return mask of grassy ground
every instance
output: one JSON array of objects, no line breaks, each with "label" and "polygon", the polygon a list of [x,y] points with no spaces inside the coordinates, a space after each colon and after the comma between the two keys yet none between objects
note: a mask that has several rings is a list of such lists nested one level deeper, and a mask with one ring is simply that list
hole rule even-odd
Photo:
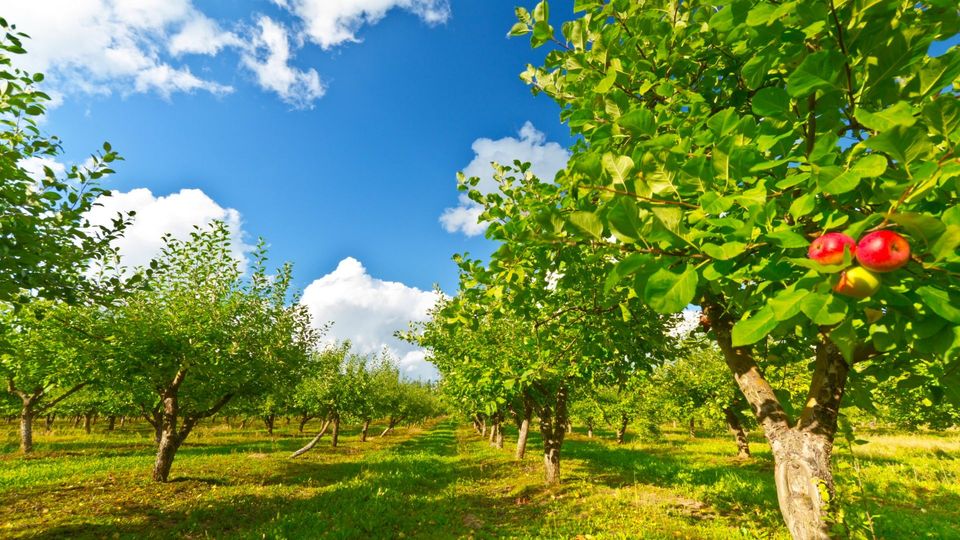
[{"label": "grassy ground", "polygon": [[[27,460],[16,456],[15,425],[0,440],[0,538],[223,538],[496,538],[787,538],[777,510],[770,457],[759,440],[753,444],[755,459],[741,462],[732,457],[733,445],[725,436],[691,438],[673,431],[654,441],[633,440],[620,447],[608,441],[604,432],[592,440],[575,432],[564,446],[561,487],[543,487],[538,438],[532,437],[527,458],[519,465],[512,460],[512,449],[493,449],[470,429],[447,420],[359,443],[356,431],[346,430],[336,450],[324,443],[295,461],[286,457],[306,441],[284,426],[272,437],[252,429],[241,432],[221,426],[199,428],[177,455],[169,485],[149,481],[153,447],[150,433],[143,427],[90,435],[59,427],[51,436],[38,433],[36,454]],[[847,513],[865,524],[868,511],[878,538],[960,538],[960,437],[954,436],[876,436],[856,450],[857,462],[843,449],[835,456]]]}]

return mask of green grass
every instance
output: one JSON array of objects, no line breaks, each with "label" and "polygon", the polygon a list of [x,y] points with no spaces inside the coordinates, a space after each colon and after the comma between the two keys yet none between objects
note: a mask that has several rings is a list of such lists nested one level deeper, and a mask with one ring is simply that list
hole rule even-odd
[{"label": "green grass", "polygon": [[[261,430],[234,431],[223,426],[201,427],[178,453],[168,485],[148,480],[153,458],[152,434],[143,426],[89,435],[70,428],[37,434],[36,454],[26,460],[16,455],[15,425],[8,426],[0,444],[0,537],[21,538],[402,538],[691,538],[695,539],[788,538],[777,509],[770,456],[761,440],[753,441],[754,458],[745,462],[733,458],[734,444],[724,436],[691,438],[670,430],[657,440],[631,440],[619,447],[604,432],[592,439],[575,432],[564,445],[561,486],[544,487],[538,437],[532,435],[525,461],[514,463],[511,448],[493,449],[470,429],[447,420],[359,443],[356,430],[344,430],[339,448],[329,448],[329,440],[295,461],[286,457],[306,441],[289,427],[281,427],[273,438]],[[859,475],[849,453],[839,448],[835,457],[847,516],[871,514],[877,538],[960,538],[960,436],[947,436],[879,435],[855,449]]]}]

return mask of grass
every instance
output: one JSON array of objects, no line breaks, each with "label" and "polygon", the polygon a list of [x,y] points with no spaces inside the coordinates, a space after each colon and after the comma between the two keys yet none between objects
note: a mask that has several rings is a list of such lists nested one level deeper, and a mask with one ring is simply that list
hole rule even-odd
[{"label": "grass", "polygon": [[[35,455],[25,459],[16,455],[15,425],[9,425],[0,443],[0,537],[8,538],[501,538],[689,538],[693,539],[788,538],[777,509],[770,456],[760,441],[753,441],[754,459],[735,460],[733,443],[724,436],[691,438],[670,430],[657,440],[631,440],[619,447],[606,432],[591,439],[579,433],[571,434],[563,448],[562,485],[544,487],[538,437],[532,435],[525,461],[514,463],[511,449],[493,449],[468,427],[444,419],[360,444],[356,430],[344,430],[339,448],[329,448],[329,440],[295,461],[286,457],[307,439],[296,435],[293,425],[280,427],[273,438],[255,429],[240,431],[221,426],[200,427],[178,453],[168,485],[148,480],[154,454],[151,433],[142,424],[109,433],[85,434],[78,430],[58,427],[53,434],[38,433]],[[960,436],[877,435],[855,450],[857,460],[841,448],[834,457],[847,516],[871,516],[877,538],[960,538]]]}]

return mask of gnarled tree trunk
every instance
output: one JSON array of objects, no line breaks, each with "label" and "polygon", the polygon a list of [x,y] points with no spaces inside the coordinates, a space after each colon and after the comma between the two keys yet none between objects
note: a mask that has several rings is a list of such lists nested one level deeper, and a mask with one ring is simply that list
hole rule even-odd
[{"label": "gnarled tree trunk", "polygon": [[549,484],[556,484],[560,482],[560,453],[567,426],[567,389],[562,385],[557,391],[553,407],[548,405],[543,407],[540,413],[540,425],[544,447],[545,482]]},{"label": "gnarled tree trunk", "polygon": [[367,440],[368,432],[371,420],[369,419],[365,419],[362,428],[361,433],[360,442],[366,442]]},{"label": "gnarled tree trunk", "polygon": [[330,418],[326,419],[319,432],[307,445],[293,453],[290,457],[292,459],[297,457],[309,451],[314,448],[319,441],[326,432],[331,422]]},{"label": "gnarled tree trunk", "polygon": [[389,417],[388,425],[380,435],[380,438],[384,437],[388,433],[393,430],[396,425],[397,421],[397,419],[393,417]]},{"label": "gnarled tree trunk", "polygon": [[264,416],[264,422],[268,432],[268,436],[273,436],[273,433],[275,425],[275,420],[276,416],[273,414]]},{"label": "gnarled tree trunk", "polygon": [[823,332],[816,348],[816,362],[806,404],[796,423],[792,422],[757,365],[749,347],[733,347],[731,337],[732,321],[721,305],[707,303],[705,310],[715,332],[718,344],[744,396],[753,409],[772,450],[779,506],[788,529],[795,540],[828,540],[830,536],[830,504],[836,499],[831,466],[832,446],[837,427],[837,419],[849,368],[841,353]]},{"label": "gnarled tree trunk", "polygon": [[307,414],[308,413],[303,413],[299,422],[298,431],[298,432],[302,434],[305,426],[308,421],[314,417]]}]

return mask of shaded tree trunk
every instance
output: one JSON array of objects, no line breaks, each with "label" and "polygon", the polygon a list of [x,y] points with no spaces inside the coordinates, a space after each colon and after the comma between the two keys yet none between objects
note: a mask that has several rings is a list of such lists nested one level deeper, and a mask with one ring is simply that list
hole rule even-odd
[{"label": "shaded tree trunk", "polygon": [[264,422],[268,432],[268,436],[273,436],[273,433],[275,425],[275,419],[276,417],[273,413],[264,417]]},{"label": "shaded tree trunk", "polygon": [[393,430],[396,425],[397,421],[397,419],[393,417],[389,417],[388,425],[380,435],[380,438],[384,437],[388,433]]},{"label": "shaded tree trunk", "polygon": [[[792,422],[756,363],[750,347],[733,347],[731,337],[733,321],[720,304],[705,303],[705,311],[715,331],[717,342],[744,396],[751,406],[770,445],[774,460],[774,472],[780,509],[792,538],[799,540],[828,540],[830,536],[830,503],[835,500],[835,488],[831,468],[831,456],[839,409],[846,383],[849,366],[839,351],[823,332],[816,349],[815,366],[805,407],[796,423]],[[867,350],[857,350],[854,360],[867,358],[874,353]]]},{"label": "shaded tree trunk", "polygon": [[118,427],[122,428],[125,426],[126,418],[126,416],[125,415],[120,417],[120,426]]},{"label": "shaded tree trunk", "polygon": [[743,459],[751,457],[747,434],[733,408],[728,406],[724,410],[725,417],[728,428],[736,441],[738,453],[738,457]]},{"label": "shaded tree trunk", "polygon": [[108,422],[106,430],[109,431],[114,431],[114,430],[116,426],[116,417],[115,415],[112,415],[108,416]]},{"label": "shaded tree trunk", "polygon": [[248,419],[247,417],[243,417],[240,424],[239,429],[241,430],[245,429]]},{"label": "shaded tree trunk", "polygon": [[689,419],[688,431],[691,438],[696,438],[696,430],[695,419],[692,415]]},{"label": "shaded tree trunk", "polygon": [[621,415],[621,420],[616,431],[616,444],[623,444],[629,420],[626,415]]},{"label": "shaded tree trunk", "polygon": [[504,449],[504,438],[503,431],[502,420],[497,422],[496,428],[495,447],[498,449]]},{"label": "shaded tree trunk", "polygon": [[488,443],[493,447],[495,439],[496,438],[496,434],[499,430],[499,420],[496,416],[491,419],[491,426],[488,438]]},{"label": "shaded tree trunk", "polygon": [[367,440],[368,432],[371,420],[369,419],[365,419],[362,427],[361,434],[360,442],[366,442]]},{"label": "shaded tree trunk", "polygon": [[484,417],[482,420],[481,418],[481,425],[480,434],[482,438],[485,438],[486,436],[487,427],[486,420]]},{"label": "shaded tree trunk", "polygon": [[329,418],[324,421],[324,423],[319,432],[307,445],[293,453],[289,458],[292,459],[297,457],[313,449],[322,437],[326,432],[331,422]]},{"label": "shaded tree trunk", "polygon": [[529,432],[529,428],[532,415],[532,406],[529,400],[525,400],[524,409],[524,414],[520,424],[517,444],[515,454],[515,460],[520,461],[524,458],[527,442]]},{"label": "shaded tree trunk", "polygon": [[481,424],[481,420],[479,416],[480,415],[475,415],[472,419],[474,427],[478,434],[482,434]]},{"label": "shaded tree trunk", "polygon": [[591,419],[586,422],[587,428],[587,432],[588,438],[593,438],[593,433],[594,423],[592,419]]},{"label": "shaded tree trunk", "polygon": [[83,428],[86,434],[90,435],[91,431],[92,421],[93,414],[88,412],[83,415]]},{"label": "shaded tree trunk", "polygon": [[55,418],[55,414],[46,414],[45,423],[45,431],[48,433],[52,431],[54,424]]},{"label": "shaded tree trunk", "polygon": [[567,426],[567,389],[562,385],[556,392],[553,408],[549,405],[543,407],[540,413],[540,426],[544,447],[545,482],[549,484],[558,484],[560,480],[560,454]]},{"label": "shaded tree trunk", "polygon": [[339,414],[335,414],[333,419],[333,423],[332,440],[331,446],[335,448],[338,444],[340,425],[341,420]]},{"label": "shaded tree trunk", "polygon": [[308,413],[303,413],[299,422],[298,431],[298,432],[302,434],[305,426],[308,421],[314,417],[307,414]]},{"label": "shaded tree trunk", "polygon": [[78,428],[80,425],[82,419],[82,415],[75,415],[74,419],[73,428]]}]

